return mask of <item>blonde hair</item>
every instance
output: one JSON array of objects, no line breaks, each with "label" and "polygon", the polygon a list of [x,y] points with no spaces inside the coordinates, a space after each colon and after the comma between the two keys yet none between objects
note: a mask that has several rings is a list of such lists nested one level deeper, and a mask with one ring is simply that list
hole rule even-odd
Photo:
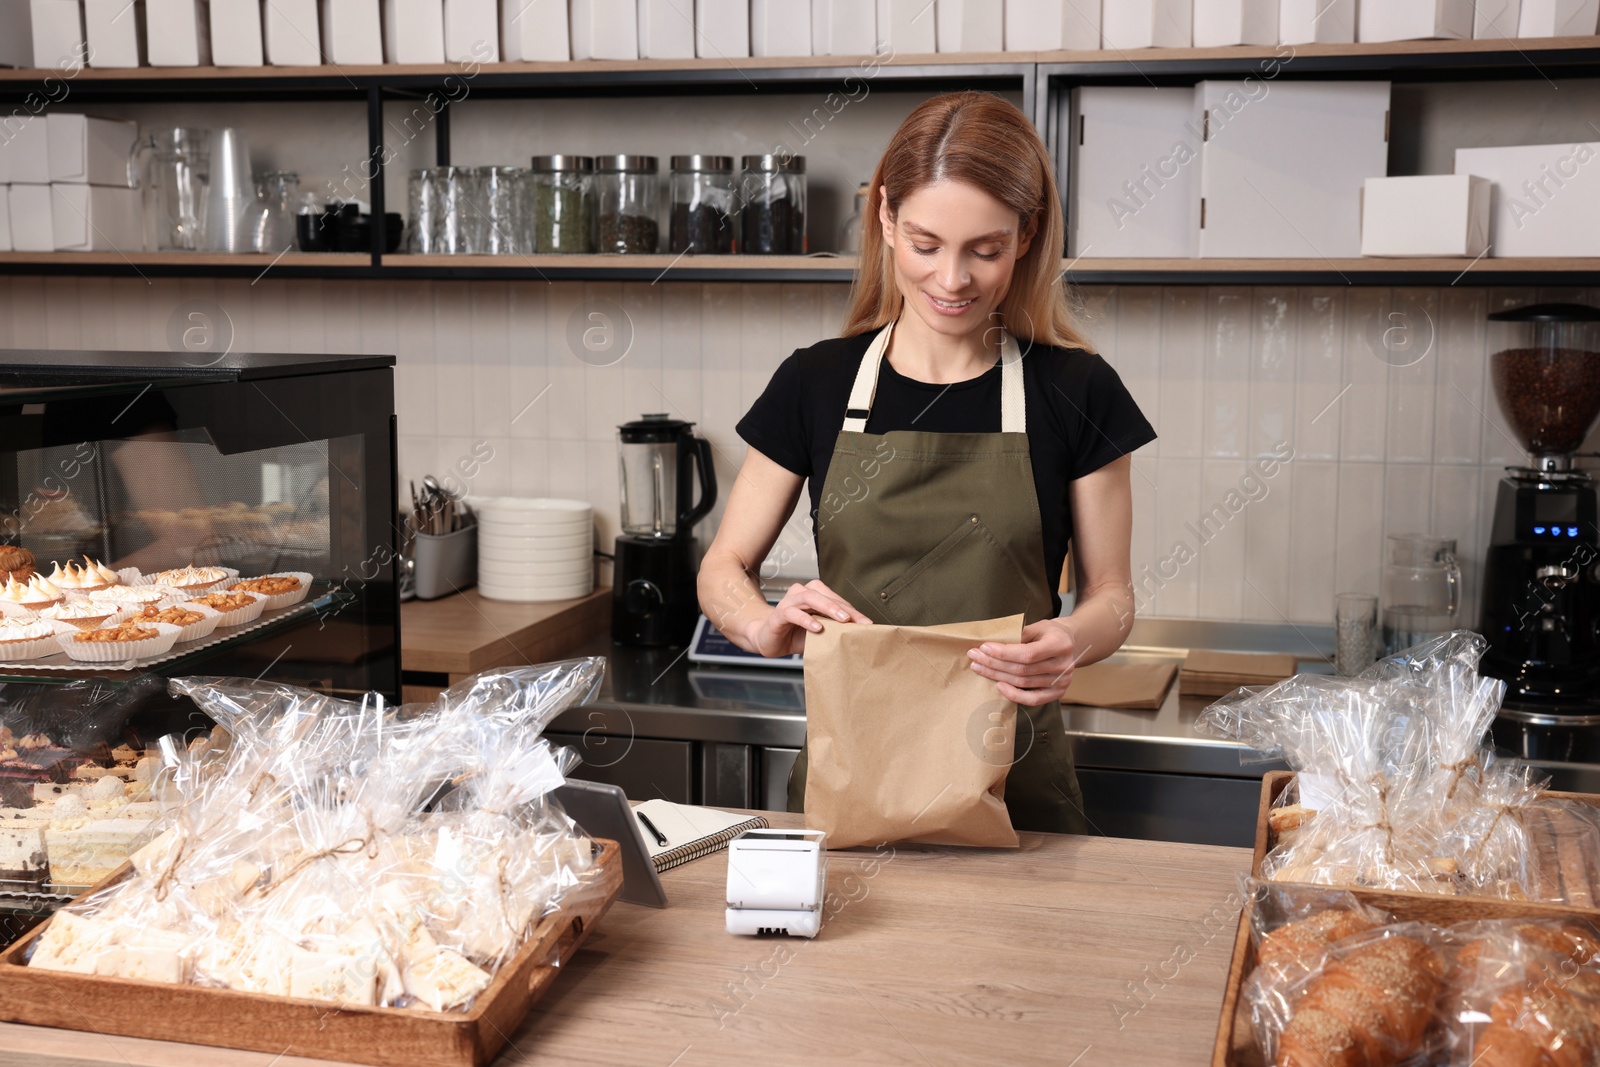
[{"label": "blonde hair", "polygon": [[1016,261],[1011,285],[998,310],[1004,326],[1012,335],[1035,343],[1094,350],[1079,330],[1069,305],[1060,265],[1064,229],[1062,212],[1047,149],[1026,116],[1012,104],[988,92],[965,91],[939,95],[918,106],[896,131],[875,170],[863,213],[859,261],[843,332],[847,337],[880,328],[899,317],[903,300],[895,282],[893,255],[878,222],[880,201],[886,194],[890,217],[896,217],[903,200],[923,187],[942,181],[962,182],[988,193],[1017,213],[1024,232],[1033,227],[1033,240],[1026,254]]}]

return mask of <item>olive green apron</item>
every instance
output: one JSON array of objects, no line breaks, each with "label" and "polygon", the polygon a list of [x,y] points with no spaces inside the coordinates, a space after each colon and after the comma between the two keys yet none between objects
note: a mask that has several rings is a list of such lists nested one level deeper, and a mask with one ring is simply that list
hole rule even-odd
[{"label": "olive green apron", "polygon": [[[879,332],[862,360],[823,486],[816,520],[820,580],[877,623],[924,626],[997,618],[1022,613],[1028,624],[1053,616],[1052,591],[1046,576],[1041,522],[1026,432],[1022,358],[1015,340],[1007,334],[1002,346],[1002,429],[1000,433],[864,432],[894,325]],[[1013,827],[1025,831],[1087,833],[1082,800],[1058,702],[1018,711],[1015,760],[1003,787]],[[808,753],[802,749],[788,783],[788,810],[803,811]]]}]

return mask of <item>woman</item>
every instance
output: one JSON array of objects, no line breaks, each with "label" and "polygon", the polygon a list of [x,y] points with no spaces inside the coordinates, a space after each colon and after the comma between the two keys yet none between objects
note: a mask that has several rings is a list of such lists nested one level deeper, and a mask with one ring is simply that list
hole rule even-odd
[{"label": "woman", "polygon": [[[1077,664],[1099,660],[1119,648],[1132,621],[1130,453],[1156,436],[1115,374],[1075,329],[1061,282],[1062,216],[1046,149],[1022,112],[992,94],[965,92],[938,96],[915,109],[895,134],[875,172],[855,284],[844,336],[792,354],[737,429],[750,448],[698,577],[701,606],[727,637],[745,649],[771,657],[801,651],[819,616],[862,624],[932,625],[1025,614],[1020,643],[987,643],[970,652],[972,668],[1020,706],[1015,759],[1004,789],[1014,827],[1032,831],[1087,832],[1059,703]],[[765,603],[755,577],[808,480],[821,579],[790,588],[775,608]],[[1072,614],[1060,619],[1057,589],[1070,541],[1078,595]],[[805,753],[790,780],[789,808],[802,810]]]}]

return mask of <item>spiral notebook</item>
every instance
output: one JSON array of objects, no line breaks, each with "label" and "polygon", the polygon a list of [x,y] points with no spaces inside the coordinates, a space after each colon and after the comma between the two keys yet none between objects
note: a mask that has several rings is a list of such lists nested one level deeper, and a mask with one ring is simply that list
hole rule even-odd
[{"label": "spiral notebook", "polygon": [[657,871],[661,872],[724,849],[731,840],[748,830],[767,827],[769,822],[763,817],[735,814],[711,808],[677,804],[657,798],[637,804],[635,812],[644,814],[668,841],[666,845],[659,844],[653,835],[641,826],[646,846]]}]

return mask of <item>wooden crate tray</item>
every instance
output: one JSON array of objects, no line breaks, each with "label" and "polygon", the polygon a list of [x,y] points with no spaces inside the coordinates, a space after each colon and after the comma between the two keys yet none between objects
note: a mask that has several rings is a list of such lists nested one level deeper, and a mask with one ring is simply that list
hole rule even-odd
[{"label": "wooden crate tray", "polygon": [[[49,924],[42,924],[0,955],[0,1020],[68,1029],[393,1067],[487,1067],[614,901],[623,881],[620,849],[615,841],[596,840],[596,871],[587,885],[569,894],[558,911],[544,917],[515,956],[501,967],[468,1011],[443,1013],[399,1008],[338,1006],[324,1001],[273,996],[230,990],[32,969],[23,962],[27,949]],[[126,865],[103,884],[112,884],[132,869]]]},{"label": "wooden crate tray", "polygon": [[[1518,901],[1482,896],[1447,896],[1415,892],[1318,885],[1312,889],[1345,889],[1359,901],[1394,915],[1397,921],[1422,921],[1442,925],[1481,920],[1516,918],[1586,918],[1600,925],[1600,910],[1546,902]],[[1214,1067],[1265,1067],[1242,994],[1244,982],[1257,964],[1250,926],[1250,909],[1248,904],[1240,916],[1211,1062]],[[1276,842],[1267,818],[1277,798],[1294,778],[1292,772],[1276,771],[1264,775],[1251,873],[1259,877],[1263,861]],[[1572,800],[1600,807],[1600,796],[1552,791],[1540,794],[1542,798]]]}]

